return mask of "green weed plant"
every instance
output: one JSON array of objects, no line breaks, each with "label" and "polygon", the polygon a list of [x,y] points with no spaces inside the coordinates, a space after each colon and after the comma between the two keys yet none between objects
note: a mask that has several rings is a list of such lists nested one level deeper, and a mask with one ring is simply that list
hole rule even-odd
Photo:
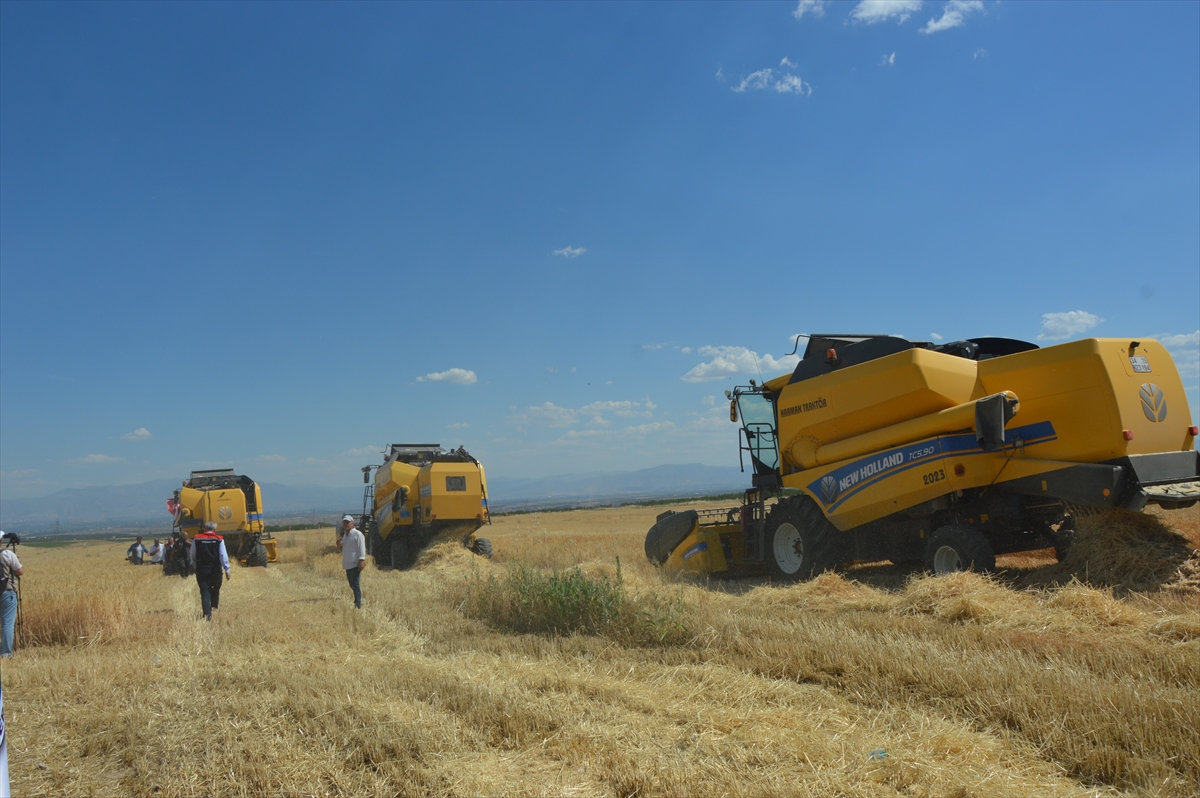
[{"label": "green weed plant", "polygon": [[482,620],[496,628],[513,632],[554,636],[581,634],[601,636],[629,645],[678,644],[691,637],[683,621],[682,599],[666,600],[656,595],[630,594],[624,582],[618,557],[615,579],[604,574],[588,575],[578,566],[562,570],[543,570],[521,562],[512,564],[501,579],[491,574],[485,579],[477,575],[468,582],[461,607],[466,616]]}]

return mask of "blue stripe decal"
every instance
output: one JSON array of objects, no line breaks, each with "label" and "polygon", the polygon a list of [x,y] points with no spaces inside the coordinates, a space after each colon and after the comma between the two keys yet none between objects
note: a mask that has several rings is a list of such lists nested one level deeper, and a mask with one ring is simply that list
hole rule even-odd
[{"label": "blue stripe decal", "polygon": [[708,550],[708,542],[700,542],[691,547],[682,555],[682,559],[686,561],[697,554]]},{"label": "blue stripe decal", "polygon": [[[896,448],[860,459],[834,470],[809,484],[808,488],[826,507],[827,511],[832,511],[858,492],[887,478],[952,454],[959,457],[996,453],[985,452],[979,447],[974,433],[938,437]],[[1019,437],[1026,447],[1057,440],[1052,422],[1046,421],[1007,430],[1005,436],[1005,445],[1013,445]]]}]

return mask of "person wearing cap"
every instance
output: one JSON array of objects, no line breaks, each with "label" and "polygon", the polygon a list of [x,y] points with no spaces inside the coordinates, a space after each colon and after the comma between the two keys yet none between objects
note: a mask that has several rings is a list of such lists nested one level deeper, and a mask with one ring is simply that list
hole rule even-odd
[{"label": "person wearing cap", "polygon": [[366,564],[366,556],[365,539],[362,532],[355,527],[353,517],[349,515],[344,515],[341,523],[343,534],[337,545],[342,552],[343,566],[346,572],[348,581],[354,596],[355,607],[361,609],[362,603],[362,594],[360,582],[361,573]]},{"label": "person wearing cap", "polygon": [[[24,573],[23,568],[13,548],[4,548],[0,553],[0,657],[11,657],[14,639],[15,623],[18,608],[17,581]],[[0,532],[0,538],[7,542],[19,542],[16,536]]]},{"label": "person wearing cap", "polygon": [[217,534],[217,523],[207,522],[204,526],[204,530],[193,537],[188,552],[188,559],[195,571],[200,592],[203,613],[206,620],[211,621],[212,611],[219,608],[219,596],[222,583],[221,574],[223,569],[226,582],[230,579],[230,565],[223,537]]}]

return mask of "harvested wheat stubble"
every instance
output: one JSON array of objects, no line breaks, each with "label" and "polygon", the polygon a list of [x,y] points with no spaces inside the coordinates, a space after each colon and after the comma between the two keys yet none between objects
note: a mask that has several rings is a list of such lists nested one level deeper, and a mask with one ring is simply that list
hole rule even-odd
[{"label": "harvested wheat stubble", "polygon": [[[119,564],[122,548],[108,543],[26,551],[25,611],[40,644],[20,651],[3,672],[15,795],[501,795],[1190,796],[1199,792],[1200,611],[1195,602],[1163,592],[1126,598],[1078,581],[1059,588],[1014,591],[978,574],[913,579],[897,590],[882,590],[836,574],[784,588],[748,584],[741,591],[666,580],[641,555],[642,537],[661,507],[502,517],[486,534],[496,542],[496,561],[483,560],[452,542],[437,542],[409,572],[365,571],[365,610],[355,612],[329,529],[280,535],[280,562],[265,570],[236,568],[212,624],[201,621],[195,583]],[[513,634],[465,616],[460,607],[474,584],[505,578],[514,564],[562,569],[578,564],[586,579],[615,578],[617,556],[628,596],[680,603],[688,638],[670,646],[592,635]]]},{"label": "harvested wheat stubble", "polygon": [[[1186,576],[1194,567],[1187,564],[1195,560],[1200,541],[1188,538],[1196,508],[1166,513],[1137,513],[1121,510],[1082,516],[1077,521],[1076,539],[1063,562],[1034,572],[1017,582],[1019,586],[1062,585],[1075,578],[1097,587],[1109,587],[1122,594],[1160,590],[1173,585],[1172,590],[1187,592]],[[1172,527],[1183,526],[1184,533]]]}]

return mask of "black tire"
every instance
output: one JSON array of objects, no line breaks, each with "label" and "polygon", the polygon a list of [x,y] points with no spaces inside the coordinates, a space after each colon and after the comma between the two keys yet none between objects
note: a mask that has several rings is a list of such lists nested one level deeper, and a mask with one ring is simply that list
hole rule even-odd
[{"label": "black tire", "polygon": [[265,545],[260,542],[257,542],[252,545],[246,560],[246,565],[250,567],[267,567],[268,563],[267,551]]},{"label": "black tire", "polygon": [[412,566],[415,562],[417,553],[414,549],[413,541],[395,531],[389,539],[390,564],[393,570],[403,570]]},{"label": "black tire", "polygon": [[698,521],[698,513],[692,509],[681,513],[669,512],[660,515],[656,524],[651,527],[647,534],[645,542],[645,552],[649,560],[657,565],[661,565],[691,532]]},{"label": "black tire", "polygon": [[389,542],[382,539],[379,534],[373,524],[368,536],[368,550],[374,560],[377,567],[389,566],[391,561],[390,548]]},{"label": "black tire", "polygon": [[838,565],[838,531],[808,497],[782,499],[772,510],[766,521],[765,538],[765,558],[769,574],[775,581],[790,582],[809,579]]},{"label": "black tire", "polygon": [[1051,532],[1051,538],[1054,543],[1055,554],[1058,562],[1064,561],[1075,540],[1076,532],[1075,527],[1076,519],[1079,515],[1076,508],[1071,508],[1069,512],[1058,526],[1057,530]]},{"label": "black tire", "polygon": [[936,575],[968,570],[980,572],[992,572],[996,569],[995,556],[991,546],[983,535],[976,527],[965,524],[951,524],[937,529],[930,537],[925,550],[924,565],[926,570]]},{"label": "black tire", "polygon": [[472,549],[475,553],[488,559],[492,559],[493,553],[493,549],[491,541],[485,538],[476,538],[474,545]]}]

